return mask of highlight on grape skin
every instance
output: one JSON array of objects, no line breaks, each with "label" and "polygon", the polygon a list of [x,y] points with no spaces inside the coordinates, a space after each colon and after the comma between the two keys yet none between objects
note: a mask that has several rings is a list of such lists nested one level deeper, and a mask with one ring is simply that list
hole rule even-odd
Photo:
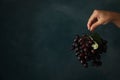
[{"label": "highlight on grape skin", "polygon": [[94,33],[90,34],[85,34],[81,36],[77,35],[75,37],[73,41],[72,47],[72,51],[73,49],[77,58],[84,67],[87,68],[88,66],[88,62],[91,62],[91,65],[97,67],[102,65],[101,58],[101,54],[106,52],[107,48],[107,41],[102,39],[97,33]]}]

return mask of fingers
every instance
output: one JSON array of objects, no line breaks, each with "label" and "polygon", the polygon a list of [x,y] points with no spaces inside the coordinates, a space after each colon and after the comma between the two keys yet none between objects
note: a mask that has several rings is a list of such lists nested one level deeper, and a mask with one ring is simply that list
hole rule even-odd
[{"label": "fingers", "polygon": [[[103,24],[104,21],[105,23],[102,13],[101,15],[101,11],[99,10],[94,10],[94,11],[90,17],[88,21],[87,26],[88,30],[93,31],[99,26]],[[100,16],[102,15],[102,17]]]},{"label": "fingers", "polygon": [[91,17],[88,22],[87,25],[89,31],[91,27],[97,20],[96,17]]},{"label": "fingers", "polygon": [[112,21],[113,21],[113,16],[116,15],[112,13],[114,12],[112,12],[101,10],[94,10],[94,11],[90,17],[88,21],[87,26],[88,30],[93,31],[98,27],[98,26],[107,24]]},{"label": "fingers", "polygon": [[98,26],[102,25],[102,22],[98,21],[93,24],[91,26],[89,30],[93,32]]},{"label": "fingers", "polygon": [[95,10],[92,15],[90,17],[88,21],[87,26],[87,27],[89,31],[92,25],[93,24],[97,21],[97,17],[95,13]]}]

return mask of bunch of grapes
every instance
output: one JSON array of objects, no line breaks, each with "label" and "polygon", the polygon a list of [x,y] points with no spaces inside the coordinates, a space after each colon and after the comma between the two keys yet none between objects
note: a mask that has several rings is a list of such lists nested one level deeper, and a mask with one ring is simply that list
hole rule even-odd
[{"label": "bunch of grapes", "polygon": [[78,59],[85,68],[89,67],[88,66],[88,62],[91,62],[93,66],[97,66],[95,67],[100,66],[102,65],[101,59],[101,55],[104,51],[105,53],[107,49],[107,41],[102,39],[102,38],[92,34],[93,35],[88,34],[90,35],[85,34],[81,36],[77,35],[75,36],[72,46],[72,50],[76,51],[75,52],[75,54]]}]

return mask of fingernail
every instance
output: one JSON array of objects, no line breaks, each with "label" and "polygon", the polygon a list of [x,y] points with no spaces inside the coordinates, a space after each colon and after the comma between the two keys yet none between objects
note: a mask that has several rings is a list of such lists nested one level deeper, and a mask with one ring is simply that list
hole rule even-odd
[{"label": "fingernail", "polygon": [[88,23],[87,26],[88,30],[90,30],[89,27]]},{"label": "fingernail", "polygon": [[90,31],[92,31],[92,27],[91,26]]},{"label": "fingernail", "polygon": [[89,31],[89,28],[88,29]]},{"label": "fingernail", "polygon": [[88,30],[90,30],[90,27],[88,27]]}]

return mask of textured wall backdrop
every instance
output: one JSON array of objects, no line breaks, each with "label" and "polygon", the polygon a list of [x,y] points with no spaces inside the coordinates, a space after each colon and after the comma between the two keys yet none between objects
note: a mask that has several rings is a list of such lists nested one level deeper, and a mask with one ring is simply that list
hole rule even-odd
[{"label": "textured wall backdrop", "polygon": [[0,3],[0,80],[120,80],[120,29],[116,28],[115,25],[111,24],[99,27],[96,31],[105,39],[108,40],[108,52],[102,56],[103,64],[101,67],[97,68],[89,67],[88,69],[84,69],[76,58],[75,56],[70,50],[73,38],[76,33],[80,34],[88,32],[86,25],[89,17],[94,9],[100,9],[109,10],[113,11],[120,12],[120,0],[1,0]]}]

